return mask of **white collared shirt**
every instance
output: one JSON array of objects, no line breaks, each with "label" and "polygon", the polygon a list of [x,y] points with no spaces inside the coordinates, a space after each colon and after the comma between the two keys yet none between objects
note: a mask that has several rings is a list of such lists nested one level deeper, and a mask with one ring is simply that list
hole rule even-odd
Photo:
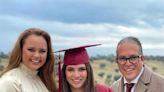
[{"label": "white collared shirt", "polygon": [[[130,83],[134,83],[135,85],[132,87],[131,92],[134,92],[134,88],[135,88],[138,81],[144,70],[144,68],[143,66],[139,74],[135,79],[130,82]],[[124,92],[126,92],[126,85],[125,84],[129,82],[125,79],[125,76],[124,78]]]}]

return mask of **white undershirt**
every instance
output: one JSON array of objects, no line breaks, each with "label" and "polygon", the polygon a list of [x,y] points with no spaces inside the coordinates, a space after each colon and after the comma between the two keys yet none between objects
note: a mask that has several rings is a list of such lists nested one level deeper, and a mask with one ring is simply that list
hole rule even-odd
[{"label": "white undershirt", "polygon": [[[130,83],[134,83],[135,85],[132,87],[131,92],[134,92],[134,88],[135,88],[138,81],[144,70],[144,68],[143,66],[139,74],[135,79],[130,82]],[[126,92],[126,85],[125,84],[129,82],[125,79],[125,76],[124,78],[124,92]]]}]

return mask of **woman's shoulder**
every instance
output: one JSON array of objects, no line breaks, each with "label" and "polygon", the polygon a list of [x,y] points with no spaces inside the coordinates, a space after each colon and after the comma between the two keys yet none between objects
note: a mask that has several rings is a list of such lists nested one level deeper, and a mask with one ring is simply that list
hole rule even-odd
[{"label": "woman's shoulder", "polygon": [[2,91],[3,92],[17,92],[19,85],[20,84],[18,79],[20,78],[15,78],[17,77],[13,76],[13,71],[11,71],[13,70],[9,71],[3,75],[0,79],[0,88]]},{"label": "woman's shoulder", "polygon": [[10,70],[3,75],[2,78],[6,78],[10,77],[14,78],[16,76],[20,75],[20,72],[18,68],[13,68],[15,69]]},{"label": "woman's shoulder", "polygon": [[2,79],[4,80],[0,79],[0,88],[2,92],[17,92],[17,88],[16,87],[18,86],[16,86],[14,81],[10,79]]},{"label": "woman's shoulder", "polygon": [[110,88],[104,85],[100,84],[97,83],[96,86],[96,92],[112,92]]},{"label": "woman's shoulder", "polygon": [[21,78],[23,74],[22,73],[18,68],[13,68],[15,69],[10,70],[3,75],[2,76],[0,79],[1,82],[2,80],[7,82],[6,83],[8,82],[11,83],[19,83],[20,82],[22,78]]},{"label": "woman's shoulder", "polygon": [[11,70],[10,70],[3,75],[2,76],[0,79],[0,81],[2,81],[6,83],[10,82],[8,83],[14,83],[19,81],[20,79],[20,71],[16,68]]}]

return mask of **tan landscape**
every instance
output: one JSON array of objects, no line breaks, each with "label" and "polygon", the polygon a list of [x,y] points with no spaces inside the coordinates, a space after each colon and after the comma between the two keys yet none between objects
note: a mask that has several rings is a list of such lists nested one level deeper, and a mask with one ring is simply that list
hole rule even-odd
[{"label": "tan landscape", "polygon": [[[113,63],[105,60],[96,60],[96,62],[95,60],[93,64],[92,62],[92,66],[94,70],[95,81],[96,80],[98,82],[109,86],[112,82],[120,77],[120,72],[119,72],[117,64],[114,62]],[[164,62],[156,61],[148,60],[150,61],[145,61],[145,65],[146,65],[155,72],[164,76]],[[103,69],[102,67],[103,65]]]},{"label": "tan landscape", "polygon": [[[114,61],[113,63],[106,60],[94,60],[91,64],[93,68],[95,80],[99,83],[104,84],[108,86],[110,86],[111,83],[113,83],[113,81],[118,79],[120,77],[120,73],[118,69],[117,65]],[[156,61],[148,60],[150,61],[145,61],[145,64],[150,67],[153,71],[164,76],[164,62]],[[0,64],[1,66],[3,66],[1,65],[6,66],[8,62],[7,59],[1,59]]]}]

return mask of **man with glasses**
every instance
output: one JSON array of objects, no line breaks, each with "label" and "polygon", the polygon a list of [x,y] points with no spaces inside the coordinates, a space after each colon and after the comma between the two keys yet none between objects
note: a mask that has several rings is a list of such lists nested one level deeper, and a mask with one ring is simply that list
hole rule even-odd
[{"label": "man with glasses", "polygon": [[111,87],[114,92],[164,92],[164,87],[161,86],[164,86],[164,77],[158,75],[154,73],[150,70],[149,70],[147,66],[144,65],[144,58],[141,44],[139,40],[137,38],[133,37],[127,37],[123,39],[118,43],[116,53],[116,61],[118,65],[119,69],[122,74],[122,76],[120,79],[113,83]]}]

